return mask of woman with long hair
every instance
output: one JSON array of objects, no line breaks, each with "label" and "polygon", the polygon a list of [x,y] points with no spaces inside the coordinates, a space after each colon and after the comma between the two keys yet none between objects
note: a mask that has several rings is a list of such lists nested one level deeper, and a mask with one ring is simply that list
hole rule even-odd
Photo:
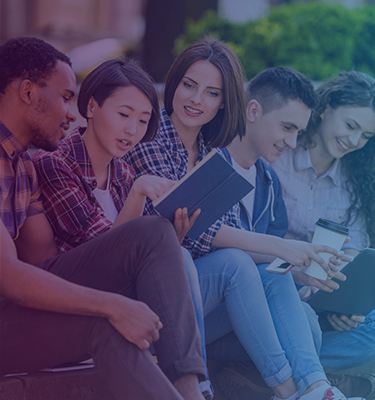
[{"label": "woman with long hair", "polygon": [[[367,247],[375,247],[375,79],[362,72],[352,71],[343,73],[324,83],[316,90],[318,97],[318,105],[312,115],[306,131],[300,134],[296,149],[289,149],[272,166],[279,176],[283,190],[283,197],[287,208],[289,225],[287,237],[303,240],[311,241],[315,227],[315,222],[321,217],[343,224],[348,227],[350,240],[343,248],[345,252],[354,256]],[[321,325],[324,331],[320,357],[323,366],[329,373],[366,364],[375,360],[375,312],[373,311],[367,316],[341,316],[330,314],[321,318]],[[293,272],[296,283],[306,286],[299,291],[305,300],[318,288],[329,292],[337,288],[337,284],[332,280],[322,281],[310,277],[296,267]],[[375,390],[375,380],[371,381]]]}]

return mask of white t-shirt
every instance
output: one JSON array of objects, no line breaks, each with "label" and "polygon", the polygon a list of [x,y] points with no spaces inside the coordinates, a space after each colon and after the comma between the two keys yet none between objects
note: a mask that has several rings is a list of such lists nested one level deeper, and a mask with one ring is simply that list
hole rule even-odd
[{"label": "white t-shirt", "polygon": [[249,192],[242,200],[242,202],[246,208],[250,217],[251,218],[253,214],[254,200],[255,196],[256,182],[256,168],[255,164],[248,169],[246,169],[242,167],[232,158],[233,168],[248,181],[248,182],[254,186],[254,189]]},{"label": "white t-shirt", "polygon": [[103,209],[106,216],[113,224],[118,215],[118,212],[116,208],[112,197],[109,188],[109,183],[111,180],[111,172],[109,169],[109,175],[107,181],[107,186],[105,190],[97,188],[94,189],[93,193],[99,203]]}]

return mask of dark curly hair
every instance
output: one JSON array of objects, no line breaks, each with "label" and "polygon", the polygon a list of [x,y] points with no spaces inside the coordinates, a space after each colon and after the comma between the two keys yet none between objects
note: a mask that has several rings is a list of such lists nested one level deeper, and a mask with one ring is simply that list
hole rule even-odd
[{"label": "dark curly hair", "polygon": [[164,96],[164,104],[167,114],[171,115],[173,111],[173,99],[177,88],[181,80],[191,65],[200,60],[206,60],[218,68],[221,73],[223,82],[223,98],[224,108],[219,110],[214,118],[203,126],[201,130],[206,144],[211,147],[227,147],[237,135],[240,137],[244,136],[246,124],[245,115],[246,108],[244,90],[244,79],[242,66],[238,58],[232,49],[221,41],[209,39],[201,39],[191,44],[176,58],[169,71],[166,78]]},{"label": "dark curly hair", "polygon": [[[314,136],[317,132],[322,120],[321,115],[326,109],[328,105],[334,110],[342,106],[371,107],[375,112],[375,79],[362,72],[351,71],[341,73],[336,77],[324,83],[317,89],[318,99],[318,105],[313,112],[310,120],[305,132],[302,132],[299,138],[299,142],[307,149],[315,146]],[[347,154],[341,160],[343,174],[347,177],[346,188],[350,194],[350,201],[351,205],[347,211],[347,224],[356,219],[358,215],[363,215],[366,221],[367,231],[370,237],[371,247],[375,247],[375,137],[373,136],[363,148]]]},{"label": "dark curly hair", "polygon": [[71,66],[71,61],[66,55],[60,52],[51,45],[38,38],[30,37],[21,37],[8,40],[7,42],[0,46],[0,96],[5,94],[6,89],[9,84],[18,78],[27,79],[43,87],[54,69],[58,60],[65,62]]}]

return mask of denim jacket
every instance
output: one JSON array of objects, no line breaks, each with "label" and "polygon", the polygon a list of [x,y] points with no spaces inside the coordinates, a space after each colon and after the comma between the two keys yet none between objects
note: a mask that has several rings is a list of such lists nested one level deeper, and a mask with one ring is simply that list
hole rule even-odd
[{"label": "denim jacket", "polygon": [[[287,213],[282,196],[281,186],[278,178],[275,172],[260,159],[255,164],[257,169],[255,194],[253,214],[252,218],[249,219],[248,212],[242,202],[240,202],[241,214],[241,223],[243,228],[255,232],[269,234],[281,237],[285,235],[288,229]],[[225,148],[220,150],[228,162],[232,165],[232,158],[228,150]]]}]

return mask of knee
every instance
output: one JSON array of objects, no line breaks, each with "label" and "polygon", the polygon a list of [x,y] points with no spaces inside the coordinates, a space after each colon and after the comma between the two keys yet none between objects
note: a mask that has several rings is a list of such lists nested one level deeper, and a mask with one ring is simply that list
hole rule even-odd
[{"label": "knee", "polygon": [[224,270],[234,277],[236,280],[239,279],[247,280],[248,279],[255,279],[259,278],[259,272],[256,265],[248,253],[239,249],[229,248],[221,250],[220,259],[224,264]]},{"label": "knee", "polygon": [[173,248],[180,253],[178,239],[172,224],[166,218],[158,216],[141,216],[122,224],[114,229],[113,235],[116,235],[117,241],[123,247],[124,241],[134,242],[140,246],[144,246],[148,248],[153,247],[164,247]]},{"label": "knee", "polygon": [[140,216],[142,217],[135,218],[121,225],[123,229],[127,229],[132,228],[132,231],[139,232],[146,236],[151,235],[155,237],[160,237],[165,234],[169,234],[173,233],[175,235],[173,226],[170,221],[163,217],[159,216]]}]

